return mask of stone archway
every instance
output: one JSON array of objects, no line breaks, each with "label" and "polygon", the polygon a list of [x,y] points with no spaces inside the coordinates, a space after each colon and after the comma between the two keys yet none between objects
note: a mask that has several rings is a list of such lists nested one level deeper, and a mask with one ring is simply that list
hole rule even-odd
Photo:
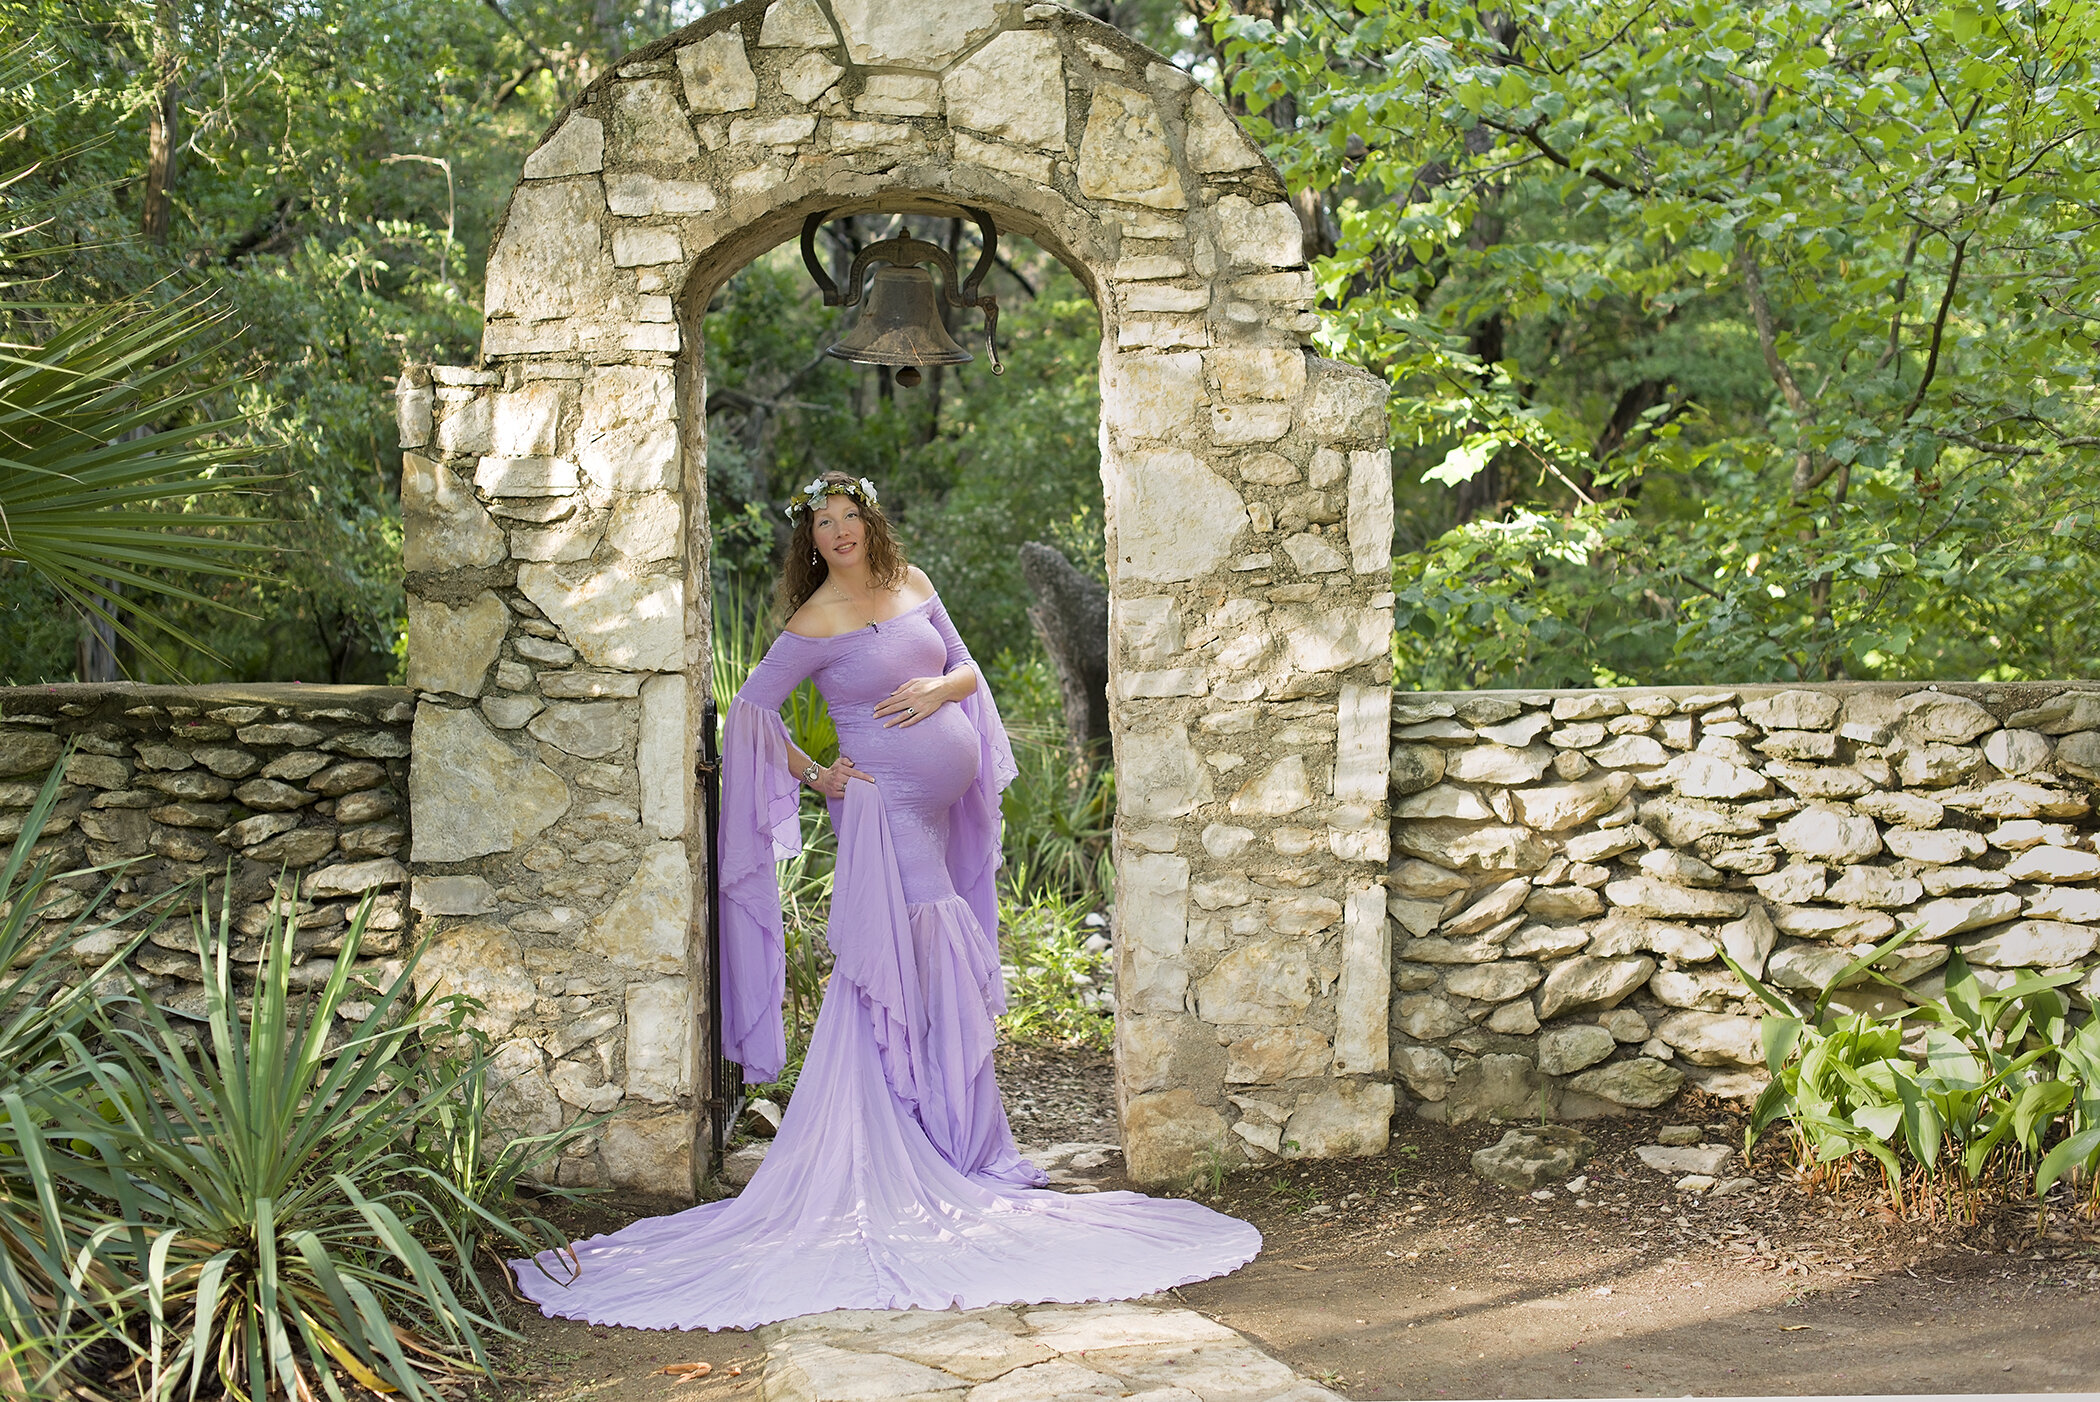
[{"label": "stone archway", "polygon": [[668,1190],[683,1185],[693,1109],[691,933],[704,860],[689,779],[709,655],[701,317],[713,289],[817,210],[984,208],[1070,265],[1102,309],[1102,450],[1111,578],[1111,711],[1121,808],[1116,827],[1119,1105],[1133,1177],[1168,1181],[1205,1160],[1378,1152],[1393,1109],[1387,1046],[1389,947],[1384,900],[1392,509],[1382,382],[1308,351],[1313,287],[1282,181],[1214,99],[1156,54],[1062,6],[993,0],[745,0],[633,54],[587,91],[529,158],[490,258],[482,369],[412,372],[401,381],[412,685],[421,689],[412,783],[418,911],[450,922],[429,957],[493,996],[517,1119],[616,1108],[600,1144],[563,1173]]}]

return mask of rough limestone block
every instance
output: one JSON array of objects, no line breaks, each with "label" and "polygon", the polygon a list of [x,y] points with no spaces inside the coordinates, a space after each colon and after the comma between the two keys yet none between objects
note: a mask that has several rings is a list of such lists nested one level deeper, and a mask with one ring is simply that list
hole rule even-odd
[{"label": "rough limestone block", "polygon": [[1191,168],[1201,174],[1214,174],[1257,168],[1264,163],[1264,157],[1216,99],[1206,91],[1198,88],[1191,91],[1188,99],[1186,151]]},{"label": "rough limestone block", "polygon": [[675,558],[681,551],[683,519],[678,497],[668,492],[646,492],[616,497],[606,537],[615,549],[632,561],[645,562]]},{"label": "rough limestone block", "polygon": [[1339,671],[1381,659],[1389,653],[1393,614],[1390,607],[1322,609],[1304,618],[1292,620],[1285,641],[1290,664],[1297,672],[1310,674]]},{"label": "rough limestone block", "polygon": [[666,179],[639,172],[622,172],[608,177],[606,184],[609,209],[615,215],[629,217],[702,214],[712,211],[718,203],[713,189],[702,181]]},{"label": "rough limestone block", "polygon": [[1386,1072],[1389,1058],[1390,930],[1385,918],[1383,888],[1373,886],[1351,893],[1345,905],[1340,977],[1336,1005],[1337,1026],[1333,1068],[1336,1075],[1371,1075]]},{"label": "rough limestone block", "polygon": [[1338,705],[1334,797],[1341,803],[1375,804],[1386,795],[1388,755],[1385,742],[1390,733],[1391,690],[1388,686],[1344,683]]},{"label": "rough limestone block", "polygon": [[1202,1020],[1217,1025],[1291,1026],[1301,1021],[1313,998],[1314,974],[1305,939],[1285,936],[1243,942],[1227,952],[1196,984],[1196,1009]]},{"label": "rough limestone block", "polygon": [[1376,1156],[1384,1153],[1388,1145],[1395,1093],[1390,1082],[1341,1082],[1326,1090],[1301,1095],[1283,1129],[1281,1146],[1285,1158]]},{"label": "rough limestone block", "polygon": [[519,753],[491,733],[475,711],[449,709],[424,703],[417,708],[412,734],[410,806],[413,819],[412,862],[454,862],[522,847],[562,816],[571,801],[563,779],[535,758]]},{"label": "rough limestone block", "polygon": [[699,147],[680,101],[676,86],[667,78],[649,78],[615,83],[612,93],[614,148],[614,160],[627,163],[687,163],[698,159]]},{"label": "rough limestone block", "polygon": [[417,997],[460,995],[480,1005],[466,1016],[469,1024],[497,1039],[505,1037],[534,1006],[537,993],[530,978],[521,977],[523,953],[515,938],[501,926],[489,921],[475,920],[452,926],[436,935],[416,965],[412,977]]},{"label": "rough limestone block", "polygon": [[618,267],[651,266],[678,263],[682,257],[680,240],[676,230],[656,227],[623,227],[614,229],[612,242],[613,264]]},{"label": "rough limestone block", "polygon": [[1347,527],[1353,571],[1359,574],[1388,575],[1392,569],[1394,513],[1390,449],[1357,451],[1350,454]]},{"label": "rough limestone block", "polygon": [[1053,179],[1052,158],[994,142],[982,141],[964,132],[955,132],[954,137],[955,160],[958,167],[974,166],[1014,176],[1041,185],[1050,185]]},{"label": "rough limestone block", "polygon": [[1765,1063],[1758,1018],[1698,1011],[1680,1011],[1664,1017],[1655,1034],[1689,1062],[1700,1066],[1762,1067]]},{"label": "rough limestone block", "polygon": [[1290,400],[1300,396],[1307,382],[1306,352],[1293,347],[1216,349],[1203,354],[1208,381],[1223,401]]},{"label": "rough limestone block", "polygon": [[586,945],[592,951],[625,968],[665,974],[681,973],[685,966],[688,930],[692,912],[692,876],[682,841],[659,841],[648,846],[635,872],[607,910],[592,924]]},{"label": "rough limestone block", "polygon": [[954,124],[1026,146],[1061,152],[1066,149],[1066,86],[1061,52],[1055,36],[1047,31],[1022,31],[1001,33],[968,59],[948,71],[943,80],[949,119]]},{"label": "rough limestone block", "polygon": [[1829,730],[1837,721],[1843,705],[1838,698],[1818,692],[1799,690],[1789,690],[1748,702],[1742,708],[1744,717],[1765,730],[1799,730],[1814,731]]},{"label": "rough limestone block", "polygon": [[1555,963],[1541,988],[1537,1000],[1537,1015],[1546,1021],[1562,1014],[1605,1010],[1615,1006],[1648,981],[1657,968],[1654,960],[1646,957],[1610,959],[1581,955]]},{"label": "rough limestone block", "polygon": [[1106,82],[1094,89],[1087,125],[1082,136],[1077,172],[1081,194],[1093,198],[1165,209],[1186,209],[1187,201],[1156,105],[1147,94]]},{"label": "rough limestone block", "polygon": [[1102,415],[1110,431],[1133,440],[1183,444],[1208,422],[1209,397],[1205,386],[1202,353],[1192,351],[1161,355],[1104,355],[1102,367]]},{"label": "rough limestone block", "polygon": [[487,264],[485,315],[533,320],[566,317],[594,306],[602,294],[600,227],[605,208],[599,184],[594,178],[523,185],[515,193],[507,220]]},{"label": "rough limestone block", "polygon": [[1246,507],[1238,493],[1220,476],[1186,451],[1114,455],[1104,463],[1111,499],[1113,542],[1112,577],[1117,581],[1171,582],[1191,579],[1223,566],[1248,523]]},{"label": "rough limestone block", "polygon": [[1227,1123],[1217,1110],[1200,1102],[1192,1091],[1184,1088],[1133,1097],[1123,1109],[1122,1136],[1127,1168],[1133,1181],[1147,1186],[1186,1180],[1202,1169],[1206,1157],[1221,1154],[1226,1150]]},{"label": "rough limestone block", "polygon": [[1617,1040],[1609,1030],[1596,1024],[1577,1024],[1552,1029],[1541,1035],[1538,1045],[1538,1068],[1546,1075],[1571,1075],[1604,1060],[1616,1052]]},{"label": "rough limestone block", "polygon": [[687,740],[688,712],[685,680],[680,674],[655,676],[642,684],[640,728],[636,765],[641,785],[641,816],[644,826],[658,839],[683,836],[689,820],[689,798],[692,787]]},{"label": "rough limestone block", "polygon": [[1778,841],[1789,852],[1802,859],[1844,865],[1868,860],[1882,851],[1882,839],[1873,819],[1817,803],[1783,823],[1777,832]]},{"label": "rough limestone block", "polygon": [[519,568],[518,587],[561,630],[566,640],[593,666],[614,670],[660,672],[678,671],[683,663],[683,586],[678,576],[641,574],[620,563],[582,568],[527,563]]},{"label": "rough limestone block", "polygon": [[1220,254],[1235,267],[1290,268],[1303,264],[1303,231],[1294,208],[1287,200],[1258,205],[1237,194],[1222,197],[1215,207],[1218,231],[1217,239]]},{"label": "rough limestone block", "polygon": [[690,1112],[654,1115],[618,1114],[599,1131],[600,1151],[608,1178],[614,1185],[662,1195],[690,1194],[692,1187],[691,1151],[694,1131]]},{"label": "rough limestone block", "polygon": [[1118,870],[1117,927],[1123,936],[1118,957],[1128,962],[1117,988],[1124,1007],[1139,1013],[1180,1013],[1184,1008],[1188,977],[1186,959],[1189,867],[1187,859],[1169,854],[1145,853],[1127,857]]},{"label": "rough limestone block", "polygon": [[415,372],[404,372],[396,381],[397,426],[400,445],[403,449],[419,448],[428,445],[433,429],[435,399],[434,390],[426,377],[420,379]]},{"label": "rough limestone block", "polygon": [[[732,26],[696,44],[677,49],[676,60],[688,107],[696,116],[744,111],[756,105],[757,82],[746,55],[740,26]],[[768,14],[768,23],[786,7],[777,5]],[[829,25],[824,28],[829,42]]]},{"label": "rough limestone block", "polygon": [[1598,1097],[1629,1108],[1644,1109],[1658,1108],[1673,1099],[1684,1083],[1685,1074],[1681,1071],[1649,1056],[1625,1060],[1613,1061],[1580,1073],[1567,1083],[1566,1089],[1575,1093]]},{"label": "rough limestone block", "polygon": [[408,573],[492,566],[505,557],[505,539],[475,495],[454,473],[433,458],[409,452],[403,458],[401,496],[404,532],[403,564]]},{"label": "rough limestone block", "polygon": [[692,1002],[693,980],[680,977],[629,983],[626,992],[626,1092],[629,1097],[660,1104],[674,1102],[691,1093],[691,1065],[687,1051],[693,1019]]},{"label": "rough limestone block", "polygon": [[510,622],[510,612],[496,593],[483,590],[467,607],[456,609],[435,600],[410,599],[408,607],[408,651],[407,684],[414,689],[472,697],[480,695]]},{"label": "rough limestone block", "polygon": [[999,0],[947,0],[939,5],[903,5],[894,0],[834,0],[831,7],[855,63],[878,67],[889,66],[939,71],[1000,27]]},{"label": "rough limestone block", "polygon": [[[1382,444],[1387,436],[1386,411],[1389,388],[1384,380],[1357,366],[1314,357],[1308,367],[1309,389],[1298,410],[1299,427],[1316,442],[1329,443],[1360,439]],[[1295,221],[1288,204],[1262,207],[1281,210]],[[1316,453],[1314,478],[1321,479],[1320,458]],[[1313,480],[1312,486],[1326,485],[1322,480]]]},{"label": "rough limestone block", "polygon": [[492,455],[509,458],[554,457],[558,451],[562,390],[559,382],[542,382],[528,385],[518,390],[492,396]]},{"label": "rough limestone block", "polygon": [[551,138],[529,155],[523,165],[522,174],[524,179],[540,179],[589,174],[602,170],[604,150],[603,125],[598,119],[572,113]]},{"label": "rough limestone block", "polygon": [[620,753],[627,744],[631,733],[629,708],[615,701],[578,702],[574,701],[554,701],[530,722],[528,730],[535,738],[568,754],[585,759],[601,759]]},{"label": "rough limestone block", "polygon": [[1968,697],[1932,691],[1920,691],[1903,698],[1900,728],[1906,737],[1916,742],[1965,745],[1983,733],[1997,728],[1998,722],[1988,709]]},{"label": "rough limestone block", "polygon": [[496,909],[496,897],[488,881],[479,876],[465,875],[442,876],[418,875],[413,878],[410,900],[410,907],[420,914],[436,916],[482,915]]}]

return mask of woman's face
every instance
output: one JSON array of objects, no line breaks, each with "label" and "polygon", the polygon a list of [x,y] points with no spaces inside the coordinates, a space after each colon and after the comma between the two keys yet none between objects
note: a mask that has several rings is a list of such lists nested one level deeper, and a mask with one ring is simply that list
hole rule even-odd
[{"label": "woman's face", "polygon": [[859,502],[842,492],[827,497],[813,515],[812,528],[815,546],[832,569],[859,564],[864,560],[865,526]]}]

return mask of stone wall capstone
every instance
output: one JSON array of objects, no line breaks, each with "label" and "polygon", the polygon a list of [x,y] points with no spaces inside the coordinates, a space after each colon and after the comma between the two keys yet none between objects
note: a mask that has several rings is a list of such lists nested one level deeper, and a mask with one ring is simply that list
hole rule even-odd
[{"label": "stone wall capstone", "polygon": [[1756,998],[1719,958],[1723,949],[1753,975],[1810,1002],[1865,951],[1914,924],[1921,932],[1881,964],[1900,991],[1860,974],[1831,995],[1837,1009],[1891,1009],[1939,995],[1950,950],[1959,949],[1983,981],[2004,984],[2025,970],[2085,972],[2070,992],[2082,1006],[2100,998],[2100,863],[2092,798],[2100,776],[2100,689],[2087,684],[1861,684],[1400,695],[1394,701],[1390,773],[1393,845],[1387,883],[1393,942],[1391,1068],[1419,1116],[1439,1120],[1573,1118],[1664,1105],[1687,1083],[1724,1095],[1750,1095],[1765,1081]]},{"label": "stone wall capstone", "polygon": [[[32,853],[62,872],[122,864],[122,868],[56,882],[39,913],[53,937],[112,879],[112,912],[134,910],[183,882],[206,879],[215,905],[231,873],[237,962],[254,964],[273,897],[297,913],[293,986],[318,986],[333,973],[347,919],[364,895],[376,892],[360,961],[382,979],[399,970],[409,919],[404,906],[408,874],[400,858],[408,839],[409,692],[387,687],[277,685],[157,686],[74,684],[0,689],[0,843],[14,842],[51,766],[72,745],[56,807]],[[162,1009],[178,1017],[203,1018],[206,1010],[189,910],[173,910],[132,961],[140,985]],[[121,934],[79,940],[75,956],[98,963],[121,948]]]}]

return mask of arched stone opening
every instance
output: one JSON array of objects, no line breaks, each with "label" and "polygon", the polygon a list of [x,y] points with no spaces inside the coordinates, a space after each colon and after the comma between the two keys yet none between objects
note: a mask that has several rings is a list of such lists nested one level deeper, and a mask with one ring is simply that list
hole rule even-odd
[{"label": "arched stone opening", "polygon": [[420,912],[455,919],[431,953],[434,969],[517,973],[492,1022],[516,1078],[512,1114],[529,1122],[611,1106],[615,1119],[571,1175],[674,1190],[688,1171],[694,1105],[695,943],[705,858],[690,779],[710,649],[701,319],[712,291],[751,259],[794,236],[809,211],[985,209],[1071,266],[1102,308],[1102,458],[1111,580],[1111,713],[1120,802],[1116,829],[1119,1107],[1133,1176],[1163,1182],[1204,1162],[1378,1152],[1390,1121],[1385,900],[1391,497],[1381,382],[1310,353],[1312,283],[1281,180],[1213,98],[1154,53],[1062,6],[986,0],[747,0],[632,54],[584,95],[529,158],[490,258],[483,368],[410,374],[402,381],[412,665],[421,691],[412,792]]}]

